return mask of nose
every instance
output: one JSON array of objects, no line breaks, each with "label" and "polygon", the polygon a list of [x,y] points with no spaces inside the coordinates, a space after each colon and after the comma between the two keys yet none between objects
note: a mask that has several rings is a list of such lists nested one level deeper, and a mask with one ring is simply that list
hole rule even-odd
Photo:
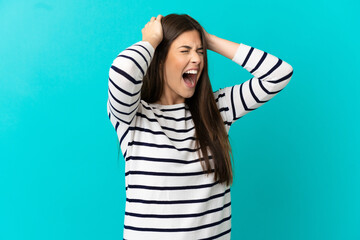
[{"label": "nose", "polygon": [[196,64],[200,63],[201,59],[200,55],[199,57],[200,53],[194,52],[193,51],[191,58],[191,62],[196,63]]}]

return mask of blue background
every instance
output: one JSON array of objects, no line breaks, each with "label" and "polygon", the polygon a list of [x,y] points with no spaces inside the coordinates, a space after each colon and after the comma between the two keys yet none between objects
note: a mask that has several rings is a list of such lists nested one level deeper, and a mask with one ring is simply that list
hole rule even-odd
[{"label": "blue background", "polygon": [[[268,52],[293,65],[294,75],[285,89],[263,106],[245,116],[232,126],[230,135],[235,161],[235,182],[232,188],[232,239],[277,240],[327,239],[360,239],[360,205],[359,100],[357,95],[359,87],[359,6],[356,0],[332,1],[226,1],[217,2],[184,0],[180,2],[158,1],[47,1],[0,1],[0,215],[0,239],[12,240],[25,239],[122,239],[123,214],[125,202],[124,169],[122,155],[118,161],[117,137],[106,113],[108,74],[112,61],[120,51],[142,39],[141,30],[151,17],[159,14],[186,13],[198,20],[209,33],[239,43],[243,43]],[[251,74],[230,60],[209,50],[209,71],[214,90],[239,83],[251,78]]]}]

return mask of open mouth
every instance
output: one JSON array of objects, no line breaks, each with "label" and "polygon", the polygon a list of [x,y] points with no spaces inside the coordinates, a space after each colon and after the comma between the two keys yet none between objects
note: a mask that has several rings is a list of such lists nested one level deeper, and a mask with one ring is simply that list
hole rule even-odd
[{"label": "open mouth", "polygon": [[184,73],[182,76],[186,86],[190,88],[191,88],[195,87],[196,83],[197,75],[196,73]]}]

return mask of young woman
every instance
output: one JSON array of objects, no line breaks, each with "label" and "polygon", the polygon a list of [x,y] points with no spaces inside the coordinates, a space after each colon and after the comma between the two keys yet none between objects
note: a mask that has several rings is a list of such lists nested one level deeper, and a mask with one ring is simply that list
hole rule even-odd
[{"label": "young woman", "polygon": [[[107,110],[109,118],[116,131],[125,161],[126,204],[124,226],[124,239],[230,239],[231,227],[231,209],[230,186],[232,182],[231,151],[228,138],[228,131],[234,122],[249,112],[259,107],[273,97],[287,85],[294,71],[289,64],[270,54],[244,44],[235,43],[207,33],[196,20],[187,15],[170,14],[164,17],[160,15],[151,19],[142,30],[142,41],[137,42],[120,53],[113,62],[109,72],[109,92]],[[207,50],[212,50],[230,59],[252,73],[254,77],[240,84],[213,92],[208,75]]]}]

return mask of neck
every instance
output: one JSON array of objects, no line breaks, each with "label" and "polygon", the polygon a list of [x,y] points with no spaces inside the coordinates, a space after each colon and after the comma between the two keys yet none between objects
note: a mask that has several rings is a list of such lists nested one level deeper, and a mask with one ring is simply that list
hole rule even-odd
[{"label": "neck", "polygon": [[171,105],[183,103],[185,102],[185,99],[183,98],[176,98],[176,99],[168,97],[167,99],[167,97],[163,95],[159,100],[155,102],[156,104],[165,105]]}]

